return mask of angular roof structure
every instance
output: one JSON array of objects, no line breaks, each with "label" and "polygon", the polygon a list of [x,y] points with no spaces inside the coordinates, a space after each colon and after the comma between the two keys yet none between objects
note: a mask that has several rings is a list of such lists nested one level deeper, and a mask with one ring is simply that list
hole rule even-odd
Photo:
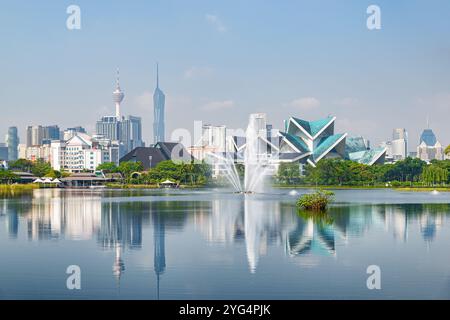
[{"label": "angular roof structure", "polygon": [[[305,159],[313,165],[321,159],[329,155],[343,157],[345,150],[345,138],[347,134],[334,134],[334,125],[335,117],[327,117],[319,120],[311,121],[300,119],[295,117],[291,117],[286,122],[286,132],[281,132],[279,133],[282,138],[281,147],[286,153],[294,152],[309,156]],[[293,150],[289,151],[289,146]]]},{"label": "angular roof structure", "polygon": [[291,134],[295,134],[299,130],[303,132],[308,138],[313,139],[322,132],[330,126],[334,124],[336,117],[329,117],[322,119],[313,121],[309,121],[293,117],[291,117],[287,122],[287,126],[286,131]]},{"label": "angular roof structure", "polygon": [[280,148],[280,155],[285,159],[290,158],[283,155],[286,153],[294,153],[302,155],[304,157],[289,157],[293,159],[306,159],[309,164],[314,165],[322,159],[326,157],[347,159],[370,165],[384,161],[384,157],[386,152],[386,148],[378,148],[370,150],[366,144],[366,140],[362,137],[356,137],[348,138],[346,133],[334,133],[334,124],[336,117],[329,116],[325,118],[313,121],[310,121],[294,117],[290,117],[285,123],[285,128],[286,132],[280,132],[281,139]]}]

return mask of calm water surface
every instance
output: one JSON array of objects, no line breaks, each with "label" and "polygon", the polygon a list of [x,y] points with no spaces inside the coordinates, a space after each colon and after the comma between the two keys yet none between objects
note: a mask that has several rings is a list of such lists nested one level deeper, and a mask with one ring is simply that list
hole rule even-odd
[{"label": "calm water surface", "polygon": [[[333,299],[338,298],[387,299],[450,299],[450,193],[433,194],[384,190],[336,190],[336,202],[326,215],[312,217],[295,209],[296,195],[289,194],[290,190],[275,190],[269,194],[244,196],[223,190],[87,191],[63,190],[37,190],[19,197],[0,199],[0,299],[263,299]],[[82,273],[82,290],[67,290],[66,285],[68,265],[79,265]],[[366,268],[374,264],[380,266],[382,274],[382,290],[368,290]]]}]

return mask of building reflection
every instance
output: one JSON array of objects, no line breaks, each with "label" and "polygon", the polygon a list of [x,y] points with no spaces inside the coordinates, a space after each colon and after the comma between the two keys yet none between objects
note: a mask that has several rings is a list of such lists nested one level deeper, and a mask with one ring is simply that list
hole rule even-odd
[{"label": "building reflection", "polygon": [[143,229],[151,224],[153,236],[153,267],[156,278],[157,299],[159,298],[161,282],[166,269],[166,236],[168,231],[181,232],[186,224],[192,224],[208,242],[225,245],[241,245],[245,248],[248,267],[251,273],[255,272],[270,248],[278,248],[293,260],[312,256],[337,257],[339,249],[355,239],[363,237],[372,230],[382,230],[396,241],[407,243],[411,236],[420,237],[429,245],[438,237],[444,223],[445,214],[450,211],[450,204],[340,205],[331,207],[327,215],[321,216],[315,215],[309,216],[298,212],[292,201],[254,195],[227,198],[215,197],[211,200],[195,201],[181,200],[127,201],[107,197],[101,192],[72,191],[52,189],[48,190],[35,190],[29,198],[18,201],[6,199],[0,201],[0,223],[5,225],[11,239],[19,238],[22,233],[31,241],[42,241],[54,239],[84,240],[95,239],[100,247],[111,252],[112,274],[119,282],[126,269],[126,251],[143,249]]}]

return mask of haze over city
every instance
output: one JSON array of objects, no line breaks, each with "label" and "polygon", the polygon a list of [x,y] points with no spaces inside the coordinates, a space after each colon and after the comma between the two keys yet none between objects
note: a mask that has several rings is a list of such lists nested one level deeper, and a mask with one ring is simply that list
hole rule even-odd
[{"label": "haze over city", "polygon": [[111,95],[114,89],[116,68],[120,67],[122,88],[125,94],[121,113],[142,116],[143,141],[152,143],[153,104],[152,97],[156,82],[156,62],[160,63],[160,85],[166,95],[166,130],[167,138],[176,127],[192,129],[194,120],[236,128],[244,128],[251,112],[265,112],[274,127],[282,127],[282,121],[292,115],[307,119],[321,118],[330,114],[337,116],[336,125],[339,131],[368,138],[374,144],[390,138],[393,128],[407,128],[411,146],[415,148],[429,115],[431,127],[440,141],[446,146],[450,140],[450,129],[446,123],[450,106],[449,19],[450,3],[446,1],[421,2],[401,1],[376,1],[382,11],[382,30],[371,31],[366,28],[366,8],[372,1],[286,1],[282,2],[232,1],[218,3],[206,1],[135,1],[131,3],[99,1],[76,1],[81,10],[81,30],[67,30],[66,25],[68,0],[55,4],[50,1],[31,2],[15,1],[3,4],[0,19],[3,48],[0,53],[2,63],[0,136],[4,136],[9,126],[18,126],[21,142],[25,141],[25,126],[58,124],[62,128],[82,125],[91,133],[95,131],[95,123],[102,115],[115,113]]}]

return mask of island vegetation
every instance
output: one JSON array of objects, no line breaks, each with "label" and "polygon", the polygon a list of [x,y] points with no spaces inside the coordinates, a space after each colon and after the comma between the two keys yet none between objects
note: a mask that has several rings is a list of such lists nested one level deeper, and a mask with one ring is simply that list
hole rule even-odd
[{"label": "island vegetation", "polygon": [[301,195],[297,201],[297,205],[300,209],[310,211],[325,211],[330,202],[334,201],[334,193],[330,191],[326,190],[319,189],[312,193],[305,194]]}]

